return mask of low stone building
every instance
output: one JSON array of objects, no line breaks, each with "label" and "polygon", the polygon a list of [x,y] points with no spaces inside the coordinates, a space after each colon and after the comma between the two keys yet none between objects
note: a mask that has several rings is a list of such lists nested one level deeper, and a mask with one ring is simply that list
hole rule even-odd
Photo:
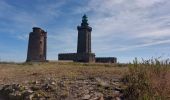
[{"label": "low stone building", "polygon": [[26,62],[35,61],[35,62],[40,61],[46,61],[47,43],[47,32],[46,32],[40,28],[38,27],[33,27],[33,33],[32,31],[29,35],[28,50],[27,54],[27,58]]},{"label": "low stone building", "polygon": [[117,58],[115,57],[96,57],[96,63],[117,63]]},{"label": "low stone building", "polygon": [[74,61],[76,60],[76,56],[78,56],[76,54],[78,53],[62,53],[58,54],[58,59],[61,60]]},{"label": "low stone building", "polygon": [[62,55],[62,53],[58,55],[59,59],[58,57],[59,60],[64,60],[78,62],[95,62],[95,54],[91,53],[83,53],[85,54],[81,53],[63,53]]}]

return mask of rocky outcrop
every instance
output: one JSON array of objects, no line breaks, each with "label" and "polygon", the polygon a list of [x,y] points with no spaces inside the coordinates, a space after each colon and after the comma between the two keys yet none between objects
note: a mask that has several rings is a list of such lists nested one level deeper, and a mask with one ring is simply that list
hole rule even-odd
[{"label": "rocky outcrop", "polygon": [[4,98],[10,100],[123,100],[121,99],[122,95],[122,90],[121,83],[119,80],[115,79],[107,80],[109,79],[93,78],[76,78],[72,79],[68,78],[63,78],[59,79],[49,79],[30,81],[23,84],[17,84],[3,85],[0,89],[0,93],[3,97]]}]

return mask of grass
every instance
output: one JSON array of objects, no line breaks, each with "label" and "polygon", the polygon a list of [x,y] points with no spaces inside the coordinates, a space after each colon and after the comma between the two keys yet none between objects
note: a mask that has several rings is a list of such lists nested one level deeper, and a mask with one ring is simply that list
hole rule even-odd
[{"label": "grass", "polygon": [[47,78],[60,78],[65,77],[72,78],[91,77],[108,77],[119,76],[121,77],[127,71],[127,67],[116,67],[116,65],[114,64],[91,64],[83,63],[65,62],[48,62],[46,63],[20,63],[15,64],[7,63],[0,64],[0,84],[6,83],[19,82],[24,82],[25,80],[29,81]]},{"label": "grass", "polygon": [[129,71],[127,75],[125,75],[124,80],[127,87],[124,92],[125,98],[129,100],[170,100],[170,66],[168,62],[169,61],[158,61],[157,59],[144,61],[141,63],[138,62],[137,59],[134,62],[134,64],[129,64]]},{"label": "grass", "polygon": [[[125,84],[124,96],[126,100],[170,100],[170,65],[168,60],[166,61],[158,61],[157,59],[147,60],[143,60],[143,62],[138,62],[137,58],[133,64],[102,64],[90,63],[92,64],[85,63],[63,62],[57,62],[35,63],[1,63],[0,66],[0,84],[17,83],[23,83],[23,85],[25,81],[32,82],[36,81],[35,80],[51,78],[59,79],[60,78],[74,78],[72,79],[81,78],[94,78],[101,77],[105,79],[111,79],[115,77],[123,78],[124,86]],[[104,88],[99,88],[102,93],[103,89]],[[63,95],[67,94],[67,90]]]}]

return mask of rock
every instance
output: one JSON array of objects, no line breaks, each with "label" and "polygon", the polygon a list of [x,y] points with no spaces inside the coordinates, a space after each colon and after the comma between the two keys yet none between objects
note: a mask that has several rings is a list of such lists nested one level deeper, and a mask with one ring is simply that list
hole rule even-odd
[{"label": "rock", "polygon": [[95,97],[93,98],[89,100],[99,100],[99,97]]},{"label": "rock", "polygon": [[[79,79],[81,80],[75,79],[70,79],[68,78],[58,79],[56,82],[55,79],[48,78],[50,79],[37,80],[33,82],[29,83],[25,82],[26,85],[16,84],[8,85],[4,85],[1,87],[0,88],[0,94],[8,98],[12,98],[12,100],[36,100],[80,100],[105,100],[103,99],[110,100],[121,100],[121,95],[123,95],[121,91],[121,90],[124,90],[120,88],[123,88],[119,86],[119,83],[113,84],[115,83],[111,80],[103,79],[104,78],[86,79]],[[23,99],[18,99],[18,98],[22,98]]]},{"label": "rock", "polygon": [[13,84],[12,87],[14,89],[17,91],[19,91],[21,86],[20,84]]},{"label": "rock", "polygon": [[123,92],[122,89],[122,88],[117,87],[116,86],[114,90],[116,91]]},{"label": "rock", "polygon": [[94,92],[96,93],[93,94],[97,97],[103,97],[103,94],[101,93]]},{"label": "rock", "polygon": [[11,93],[8,95],[9,99],[10,100],[22,100],[22,94],[18,92],[14,92],[16,93]]},{"label": "rock", "polygon": [[98,100],[104,100],[103,96],[101,98],[100,96]]},{"label": "rock", "polygon": [[55,85],[56,83],[55,82],[51,82],[51,85]]},{"label": "rock", "polygon": [[90,100],[104,100],[103,95],[102,93],[94,93],[94,94]]},{"label": "rock", "polygon": [[114,98],[117,100],[121,100],[122,99],[118,97]]},{"label": "rock", "polygon": [[3,88],[3,85],[0,85],[0,92]]},{"label": "rock", "polygon": [[40,87],[37,86],[33,86],[30,88],[34,91],[40,90]]},{"label": "rock", "polygon": [[90,92],[90,91],[86,89],[84,92],[85,94],[89,94]]},{"label": "rock", "polygon": [[28,96],[34,93],[33,92],[32,90],[26,90],[23,94],[24,96]]},{"label": "rock", "polygon": [[86,95],[82,97],[82,100],[89,100],[91,96],[90,95]]},{"label": "rock", "polygon": [[96,86],[103,87],[106,89],[109,89],[110,85],[109,83],[99,78],[95,79],[98,81],[98,85]]},{"label": "rock", "polygon": [[120,91],[114,90],[114,92],[113,90],[114,94],[120,94]]},{"label": "rock", "polygon": [[34,95],[32,94],[27,96],[23,99],[26,100],[33,100]]},{"label": "rock", "polygon": [[113,100],[115,98],[111,96],[106,96],[105,99],[108,100]]},{"label": "rock", "polygon": [[49,84],[46,84],[41,87],[46,91],[55,91],[55,87]]},{"label": "rock", "polygon": [[39,81],[35,80],[37,81],[32,82],[32,84],[39,84]]},{"label": "rock", "polygon": [[15,91],[14,90],[12,87],[13,86],[7,85],[5,85],[1,90],[3,95],[7,95]]}]

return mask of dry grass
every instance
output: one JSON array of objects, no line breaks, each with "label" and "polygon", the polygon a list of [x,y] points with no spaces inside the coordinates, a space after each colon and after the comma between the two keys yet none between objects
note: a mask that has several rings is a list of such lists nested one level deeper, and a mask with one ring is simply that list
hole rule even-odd
[{"label": "dry grass", "polygon": [[[126,100],[166,100],[170,99],[170,65],[166,62],[160,62],[156,60],[144,61],[143,63],[139,63],[136,59],[133,64],[124,65],[118,64],[92,64],[82,63],[64,62],[60,62],[38,63],[26,63],[20,64],[10,63],[12,64],[6,63],[0,64],[0,86],[1,84],[22,83],[37,80],[51,78],[55,78],[55,79],[67,77],[65,78],[92,78],[101,77],[105,79],[120,78],[124,76],[123,80],[124,80],[126,86],[127,86],[124,92]],[[125,67],[125,66],[129,66],[130,67]]]},{"label": "dry grass", "polygon": [[142,63],[140,63],[136,60],[135,60],[133,65],[129,65],[129,74],[125,75],[125,79],[124,77],[127,87],[127,88],[125,91],[125,95],[128,100],[170,100],[170,65],[166,62],[160,62],[157,60],[153,60],[145,61]]},{"label": "dry grass", "polygon": [[20,82],[21,83],[25,81],[30,81],[38,79],[49,78],[56,78],[67,77],[71,78],[84,77],[115,77],[121,77],[127,70],[127,68],[125,67],[114,67],[118,65],[110,64],[86,64],[82,63],[64,62],[51,62],[47,63],[32,63],[14,64],[15,63],[9,64],[0,64],[0,84],[7,83],[12,83],[16,82],[16,83]]}]

